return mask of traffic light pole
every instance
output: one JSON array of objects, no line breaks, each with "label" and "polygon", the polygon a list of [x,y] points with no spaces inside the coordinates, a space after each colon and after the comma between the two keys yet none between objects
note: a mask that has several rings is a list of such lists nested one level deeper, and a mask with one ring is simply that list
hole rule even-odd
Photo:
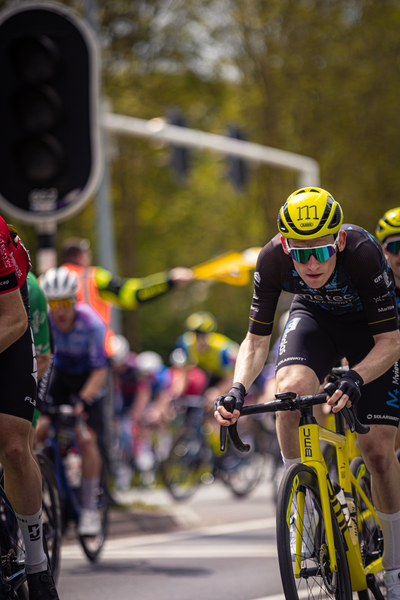
[{"label": "traffic light pole", "polygon": [[168,124],[162,119],[154,119],[147,121],[142,119],[121,115],[107,113],[102,116],[102,125],[110,131],[145,138],[151,138],[191,148],[213,149],[220,152],[224,155],[230,155],[258,163],[263,163],[282,168],[287,168],[297,172],[299,188],[307,186],[318,186],[320,182],[320,173],[319,164],[315,159],[298,154],[278,149],[220,135],[208,133],[183,127]]},{"label": "traffic light pole", "polygon": [[55,238],[57,226],[55,221],[46,221],[35,225],[35,229],[37,236],[36,267],[36,274],[39,275],[43,273],[50,268],[57,266],[57,255],[55,247]]}]

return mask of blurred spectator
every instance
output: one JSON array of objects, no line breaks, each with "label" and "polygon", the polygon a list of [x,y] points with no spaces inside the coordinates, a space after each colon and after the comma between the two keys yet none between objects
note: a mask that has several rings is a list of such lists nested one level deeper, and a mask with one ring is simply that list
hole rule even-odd
[{"label": "blurred spectator", "polygon": [[138,305],[166,293],[177,285],[184,285],[191,281],[193,277],[191,269],[179,267],[142,278],[126,278],[122,279],[101,267],[91,266],[92,258],[89,240],[81,238],[71,238],[64,241],[61,250],[61,263],[77,275],[79,280],[77,294],[78,300],[86,302],[94,308],[107,326],[106,343],[106,348],[108,355],[110,352],[109,341],[113,332],[111,328],[111,311],[113,305],[122,309],[136,309]]}]

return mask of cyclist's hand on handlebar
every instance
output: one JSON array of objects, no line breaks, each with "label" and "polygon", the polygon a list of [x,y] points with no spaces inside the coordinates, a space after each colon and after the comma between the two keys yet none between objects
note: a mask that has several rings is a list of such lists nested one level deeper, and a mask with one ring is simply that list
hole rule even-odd
[{"label": "cyclist's hand on handlebar", "polygon": [[[228,393],[220,396],[216,399],[214,404],[215,410],[214,416],[220,425],[227,426],[234,424],[239,418],[241,409],[243,405],[246,392],[243,384],[236,382]],[[232,406],[230,411],[224,404],[230,401]]]},{"label": "cyclist's hand on handlebar", "polygon": [[76,395],[71,398],[71,402],[73,407],[73,413],[76,417],[80,416],[85,417],[85,408],[86,404],[84,400],[78,395]]},{"label": "cyclist's hand on handlebar", "polygon": [[364,382],[360,375],[355,370],[348,370],[346,374],[339,379],[334,384],[337,389],[327,402],[327,403],[332,406],[332,412],[338,412],[345,406],[349,407],[355,404],[361,398],[361,388]]}]

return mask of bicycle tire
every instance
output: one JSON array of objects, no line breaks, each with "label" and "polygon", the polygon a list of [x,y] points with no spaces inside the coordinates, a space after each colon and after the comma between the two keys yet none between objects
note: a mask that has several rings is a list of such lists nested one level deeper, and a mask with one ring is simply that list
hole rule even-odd
[{"label": "bicycle tire", "polygon": [[61,506],[58,487],[53,473],[52,464],[48,457],[43,452],[37,452],[36,456],[38,460],[42,477],[42,510],[43,536],[46,553],[48,557],[49,564],[55,583],[57,583],[59,577],[61,564],[62,526]]},{"label": "bicycle tire", "polygon": [[[278,557],[283,589],[287,600],[300,600],[318,598],[335,598],[335,600],[349,600],[353,597],[344,542],[333,510],[331,508],[333,531],[336,551],[337,573],[330,572],[330,564],[317,477],[315,472],[308,466],[301,464],[294,464],[286,472],[282,480],[278,496],[277,515],[277,525]],[[291,516],[295,508],[296,490],[306,491],[313,501],[315,510],[319,517],[319,522],[316,528],[314,538],[314,548],[309,559],[302,559],[300,579],[295,578],[290,541]]]},{"label": "bicycle tire", "polygon": [[[382,532],[378,524],[370,514],[360,494],[358,493],[356,488],[353,488],[353,495],[355,504],[358,535],[362,559],[364,567],[383,555],[383,537]],[[350,469],[355,478],[358,479],[362,489],[372,504],[371,481],[370,474],[366,468],[364,461],[361,457],[355,457],[350,464]],[[385,589],[382,572],[375,576],[376,583],[381,590]],[[374,597],[372,590],[369,595]]]},{"label": "bicycle tire", "polygon": [[109,495],[107,489],[104,472],[100,480],[99,487],[97,494],[98,498],[97,505],[97,510],[99,511],[101,524],[101,529],[100,533],[94,536],[85,536],[79,535],[79,540],[85,554],[91,562],[95,562],[99,556],[105,542],[107,536],[108,522],[109,503],[108,499]]},{"label": "bicycle tire", "polygon": [[[186,500],[192,496],[202,483],[202,476],[207,472],[212,472],[212,468],[210,463],[211,457],[211,452],[200,435],[194,435],[194,431],[182,434],[178,437],[172,447],[168,457],[161,465],[161,474],[162,480],[167,489],[174,499],[180,501]],[[209,452],[210,456],[206,456]]]},{"label": "bicycle tire", "polygon": [[244,435],[242,440],[250,444],[251,450],[246,454],[240,453],[229,445],[227,455],[222,457],[220,473],[224,482],[236,497],[240,498],[245,497],[253,491],[259,483],[263,475],[265,462],[265,456],[255,448],[255,443],[254,436],[248,436]]}]

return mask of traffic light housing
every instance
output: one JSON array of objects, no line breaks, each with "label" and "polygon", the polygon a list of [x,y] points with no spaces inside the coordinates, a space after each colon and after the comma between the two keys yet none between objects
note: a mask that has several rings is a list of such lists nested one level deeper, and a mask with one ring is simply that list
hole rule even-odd
[{"label": "traffic light housing", "polygon": [[99,123],[98,118],[98,68],[97,47],[94,36],[84,21],[64,5],[52,3],[28,2],[0,14],[0,129],[1,133],[0,154],[0,207],[22,221],[33,224],[50,218],[60,221],[75,213],[96,190],[101,176]]}]

